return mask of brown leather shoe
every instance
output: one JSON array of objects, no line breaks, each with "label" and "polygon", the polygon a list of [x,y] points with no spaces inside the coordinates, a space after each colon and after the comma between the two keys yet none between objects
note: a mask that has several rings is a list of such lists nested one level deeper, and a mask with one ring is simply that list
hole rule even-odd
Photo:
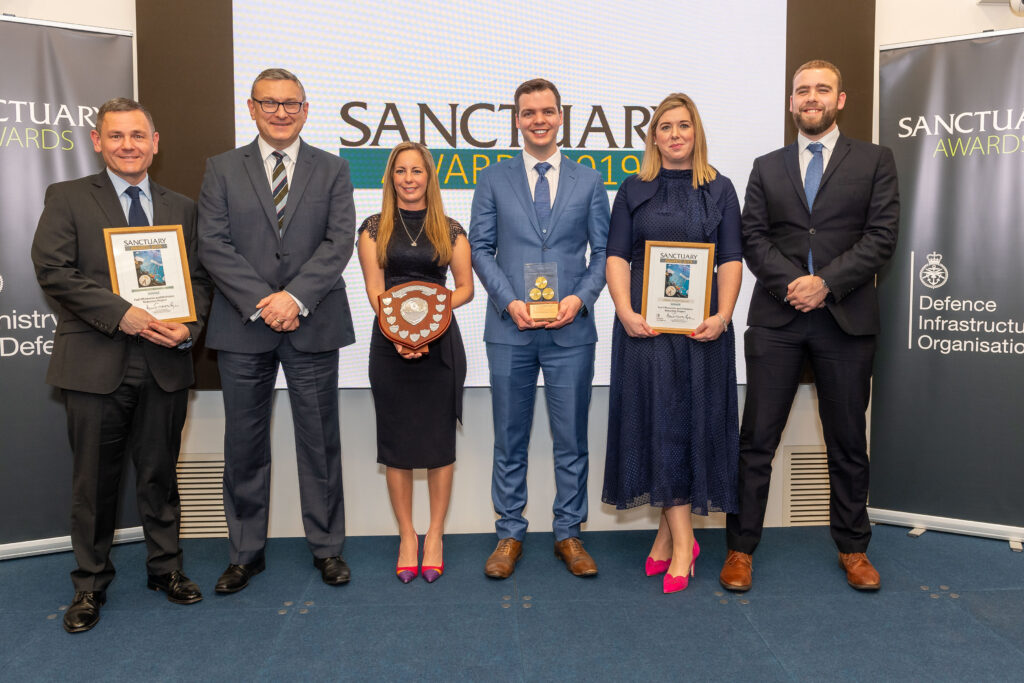
[{"label": "brown leather shoe", "polygon": [[555,556],[563,560],[571,573],[576,576],[584,577],[597,575],[598,570],[595,562],[588,552],[584,549],[582,541],[577,537],[571,537],[555,543],[554,550]]},{"label": "brown leather shoe", "polygon": [[500,539],[495,549],[486,561],[484,571],[487,576],[496,579],[507,579],[514,571],[516,563],[522,554],[522,542],[511,538]]},{"label": "brown leather shoe", "polygon": [[728,590],[738,592],[744,592],[750,590],[752,583],[752,555],[734,550],[728,550],[727,557],[720,573],[719,580],[722,587]]},{"label": "brown leather shoe", "polygon": [[848,584],[855,589],[865,591],[874,591],[880,589],[880,576],[868,559],[865,553],[839,553],[839,565],[846,573]]}]

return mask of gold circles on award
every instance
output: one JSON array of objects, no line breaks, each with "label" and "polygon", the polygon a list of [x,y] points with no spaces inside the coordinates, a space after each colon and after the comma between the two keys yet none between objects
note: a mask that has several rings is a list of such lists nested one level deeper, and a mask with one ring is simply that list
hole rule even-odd
[{"label": "gold circles on award", "polygon": [[553,288],[548,287],[543,290],[542,295],[545,300],[549,300],[553,299],[555,294]]},{"label": "gold circles on award", "polygon": [[666,287],[665,295],[669,297],[673,297],[677,294],[677,289],[674,285],[670,285]]},{"label": "gold circles on award", "polygon": [[548,281],[546,277],[542,276],[538,276],[535,281],[535,287],[539,289],[545,289],[548,285]]},{"label": "gold circles on award", "polygon": [[532,288],[528,295],[531,300],[536,301],[540,300],[542,293],[539,288]]}]

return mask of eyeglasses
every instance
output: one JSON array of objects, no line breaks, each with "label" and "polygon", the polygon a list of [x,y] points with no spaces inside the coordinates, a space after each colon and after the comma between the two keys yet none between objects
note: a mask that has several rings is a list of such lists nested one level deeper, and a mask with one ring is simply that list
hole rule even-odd
[{"label": "eyeglasses", "polygon": [[279,107],[283,107],[285,112],[289,114],[296,114],[300,112],[304,102],[291,101],[287,102],[279,102],[272,100],[262,100],[254,99],[253,101],[259,104],[261,109],[264,113],[273,114],[277,112]]}]

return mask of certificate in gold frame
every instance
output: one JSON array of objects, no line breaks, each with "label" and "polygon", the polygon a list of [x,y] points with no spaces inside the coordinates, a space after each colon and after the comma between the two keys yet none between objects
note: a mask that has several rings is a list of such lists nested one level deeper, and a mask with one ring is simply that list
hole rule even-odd
[{"label": "certificate in gold frame", "polygon": [[645,248],[643,291],[641,313],[652,329],[662,333],[691,334],[710,314],[710,301],[714,271],[715,244],[709,243],[646,241]]},{"label": "certificate in gold frame", "polygon": [[143,309],[161,321],[185,323],[197,321],[186,247],[181,224],[163,226],[104,228],[104,237],[113,292],[133,305]]}]

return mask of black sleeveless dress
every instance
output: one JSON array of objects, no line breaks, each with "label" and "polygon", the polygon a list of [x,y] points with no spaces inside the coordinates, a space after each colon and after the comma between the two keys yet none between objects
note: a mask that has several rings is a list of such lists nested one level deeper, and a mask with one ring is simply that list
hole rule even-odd
[{"label": "black sleeveless dress", "polygon": [[[461,421],[463,388],[466,374],[466,356],[457,322],[453,314],[449,329],[441,339],[430,344],[428,354],[413,360],[404,360],[374,322],[369,355],[369,376],[376,412],[377,462],[392,467],[403,469],[443,467],[455,461],[456,420]],[[424,233],[417,238],[415,247],[400,223],[393,233],[388,248],[388,262],[385,268],[385,287],[389,289],[401,283],[417,280],[446,285],[448,266],[438,266],[432,244]],[[415,237],[422,226],[426,211],[401,211],[408,231]],[[364,220],[359,232],[366,230],[371,238],[376,239],[380,216],[376,214]],[[450,236],[453,245],[459,235],[467,234],[459,223],[449,218]]]}]

